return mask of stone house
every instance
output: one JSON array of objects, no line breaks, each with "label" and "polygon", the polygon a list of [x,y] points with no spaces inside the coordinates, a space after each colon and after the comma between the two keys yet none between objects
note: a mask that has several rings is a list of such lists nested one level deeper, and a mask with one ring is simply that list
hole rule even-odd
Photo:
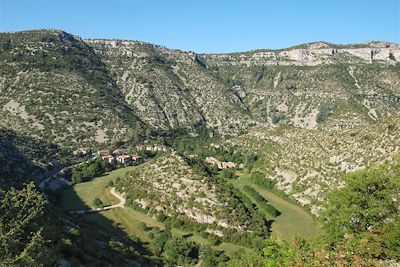
[{"label": "stone house", "polygon": [[109,151],[107,150],[100,150],[96,153],[100,156],[101,156],[101,157],[110,155]]},{"label": "stone house", "polygon": [[132,162],[136,165],[137,164],[141,164],[143,162],[143,158],[141,156],[135,155],[131,157]]},{"label": "stone house", "polygon": [[131,156],[127,155],[121,155],[116,158],[116,159],[119,163],[123,164],[127,164],[131,162],[132,158]]},{"label": "stone house", "polygon": [[116,149],[111,153],[116,157],[123,155],[127,155],[128,154],[128,150],[126,149]]}]

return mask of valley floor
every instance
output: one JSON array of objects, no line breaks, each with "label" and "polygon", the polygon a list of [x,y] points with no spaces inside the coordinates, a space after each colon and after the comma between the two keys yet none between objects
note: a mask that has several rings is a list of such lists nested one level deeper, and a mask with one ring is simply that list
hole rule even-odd
[{"label": "valley floor", "polygon": [[293,239],[296,235],[300,235],[307,239],[311,239],[319,236],[322,232],[321,227],[311,215],[300,206],[290,202],[270,191],[263,189],[251,182],[248,174],[241,174],[238,179],[232,180],[232,184],[246,194],[243,188],[246,185],[253,187],[261,195],[272,205],[282,213],[276,218],[267,218],[275,220],[272,226],[272,235],[288,240]]},{"label": "valley floor", "polygon": [[[87,209],[91,207],[94,199],[100,198],[105,205],[115,205],[120,201],[112,195],[107,185],[118,177],[124,176],[128,172],[137,167],[131,166],[112,171],[101,177],[96,178],[88,182],[77,184],[75,186],[67,188],[63,193],[61,200],[61,205],[68,211]],[[98,218],[103,217],[111,221],[119,226],[127,236],[136,236],[144,243],[150,242],[149,233],[145,228],[154,228],[165,229],[164,224],[143,212],[135,210],[129,207],[123,207],[94,213],[81,216],[81,218],[95,224],[101,224],[105,221]],[[189,240],[201,245],[210,244],[210,242],[197,233],[175,228],[171,228],[172,236],[181,237],[185,237]],[[251,249],[241,246],[224,242],[220,244],[213,246],[215,249],[223,251],[229,256],[239,253],[249,253]]]},{"label": "valley floor", "polygon": [[[320,235],[322,231],[320,226],[309,213],[299,206],[286,200],[270,191],[261,188],[251,182],[247,174],[243,174],[237,179],[231,181],[233,185],[239,188],[244,194],[243,187],[246,185],[251,186],[263,196],[266,200],[280,211],[281,215],[274,219],[272,226],[272,235],[280,237],[289,241],[297,235],[301,235],[308,239],[311,239]],[[68,211],[86,209],[90,208],[95,198],[100,198],[105,205],[115,205],[120,201],[112,195],[108,186],[110,182],[132,170],[137,166],[131,166],[112,171],[101,177],[96,178],[88,182],[77,184],[75,186],[67,188],[62,195],[61,204]],[[143,223],[146,227],[155,227],[161,229],[165,228],[163,223],[148,215],[143,212],[135,210],[129,207],[123,207],[119,208],[96,213],[117,224],[129,236],[136,236],[143,242],[150,242],[148,233],[143,227]],[[190,233],[179,229],[173,228],[171,233],[176,236],[186,236],[189,240],[199,244],[207,244],[210,242],[197,233]],[[244,247],[228,243],[223,243],[213,247],[219,250],[225,251],[229,256],[242,250],[251,251]],[[102,222],[97,220],[98,216],[94,214],[89,214],[81,217],[96,224]],[[272,217],[267,219],[273,219]]]}]

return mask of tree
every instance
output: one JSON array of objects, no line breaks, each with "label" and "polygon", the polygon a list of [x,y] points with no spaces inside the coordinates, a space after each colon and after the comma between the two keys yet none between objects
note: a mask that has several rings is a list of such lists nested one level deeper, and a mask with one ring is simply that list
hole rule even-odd
[{"label": "tree", "polygon": [[247,153],[249,154],[246,154],[244,161],[245,166],[249,169],[249,172],[253,167],[254,165],[257,160],[257,155],[251,152]]},{"label": "tree", "polygon": [[167,261],[172,264],[181,264],[185,263],[187,259],[189,259],[190,254],[192,250],[193,244],[186,241],[185,239],[181,238],[173,238],[168,240],[165,244],[164,249],[164,255]]},{"label": "tree", "polygon": [[225,169],[223,170],[222,171],[222,177],[226,179],[232,179],[236,178],[234,171],[233,171],[229,169]]},{"label": "tree", "polygon": [[83,178],[82,172],[79,170],[73,170],[71,179],[73,184],[81,183]]},{"label": "tree", "polygon": [[349,243],[349,245],[356,247],[356,252],[366,257],[375,258],[391,258],[400,259],[400,227],[398,223],[400,220],[400,200],[399,196],[400,192],[400,159],[395,164],[378,166],[359,172],[350,174],[345,177],[346,186],[342,188],[335,190],[329,195],[325,205],[325,209],[322,213],[322,218],[325,225],[326,233],[325,238],[328,246],[334,247],[341,242]]},{"label": "tree", "polygon": [[103,208],[104,206],[104,204],[98,197],[94,199],[92,205],[96,208]]},{"label": "tree", "polygon": [[210,245],[205,245],[200,247],[199,252],[199,260],[200,258],[202,262],[201,266],[209,266],[211,267],[216,266],[221,262],[227,261],[227,257],[222,253],[224,252],[213,249]]},{"label": "tree", "polygon": [[10,39],[8,39],[4,42],[3,42],[2,46],[2,50],[4,51],[8,51],[12,49],[13,47],[12,43]]},{"label": "tree", "polygon": [[46,203],[42,195],[37,192],[33,183],[30,183],[20,190],[13,188],[7,191],[0,190],[0,266],[43,266],[47,265],[54,259],[51,249],[46,247],[46,241],[43,235],[43,216]]},{"label": "tree", "polygon": [[113,187],[114,185],[113,181],[111,180],[110,180],[107,185],[107,187]]}]

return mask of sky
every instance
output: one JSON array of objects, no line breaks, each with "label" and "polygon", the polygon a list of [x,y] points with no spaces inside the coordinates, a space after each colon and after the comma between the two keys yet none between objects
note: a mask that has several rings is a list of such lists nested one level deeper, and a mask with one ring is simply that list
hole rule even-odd
[{"label": "sky", "polygon": [[36,29],[60,29],[84,38],[123,39],[144,41],[172,48],[200,53],[217,53],[247,51],[257,49],[277,49],[314,41],[325,41],[341,44],[358,43],[376,40],[400,43],[400,0],[281,0],[275,1],[263,0],[163,0],[133,0],[129,1],[115,0],[0,0],[0,32],[7,32]]}]

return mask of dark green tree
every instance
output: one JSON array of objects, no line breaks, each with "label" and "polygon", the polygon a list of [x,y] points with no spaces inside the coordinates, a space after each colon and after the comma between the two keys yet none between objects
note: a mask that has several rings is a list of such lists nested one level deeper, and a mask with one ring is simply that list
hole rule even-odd
[{"label": "dark green tree", "polygon": [[164,249],[164,255],[167,261],[168,262],[172,264],[183,264],[189,260],[190,258],[190,254],[192,250],[193,244],[189,242],[182,238],[173,238],[168,240],[165,244]]},{"label": "dark green tree", "polygon": [[98,197],[94,199],[92,205],[96,208],[103,208],[104,206],[104,204]]},{"label": "dark green tree", "polygon": [[329,196],[325,204],[325,209],[321,214],[325,226],[326,232],[325,238],[328,246],[333,247],[340,243],[348,243],[349,248],[354,247],[354,251],[364,257],[371,258],[391,258],[400,259],[400,215],[400,159],[395,164],[378,166],[362,171],[350,174],[345,177],[345,187],[333,191]]},{"label": "dark green tree", "polygon": [[33,183],[26,185],[23,189],[19,190],[13,188],[7,191],[0,190],[0,266],[48,266],[54,259],[52,249],[46,246],[47,242],[43,235],[43,216],[46,202],[41,194],[37,192]]}]

